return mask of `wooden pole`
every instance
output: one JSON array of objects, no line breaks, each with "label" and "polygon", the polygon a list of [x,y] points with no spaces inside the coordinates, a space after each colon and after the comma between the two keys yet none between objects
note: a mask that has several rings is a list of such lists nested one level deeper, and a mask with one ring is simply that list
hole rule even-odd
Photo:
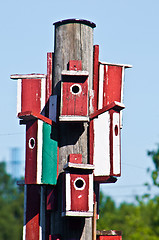
[{"label": "wooden pole", "polygon": [[[52,213],[51,234],[61,234],[62,239],[77,240],[92,240],[92,218],[76,217],[61,217],[61,207],[62,192],[61,187],[63,183],[63,179],[62,174],[64,165],[66,164],[68,160],[69,154],[82,154],[82,163],[88,163],[89,159],[88,154],[88,123],[78,122],[60,122],[59,125],[59,164],[58,169],[59,173],[58,184],[58,211]],[[92,89],[93,61],[93,29],[96,25],[94,23],[84,20],[71,19],[54,23],[55,27],[55,43],[54,52],[53,75],[53,94],[57,94],[60,98],[61,88],[61,74],[63,70],[68,70],[68,64],[70,60],[82,60],[82,70],[89,72],[89,90]]]}]

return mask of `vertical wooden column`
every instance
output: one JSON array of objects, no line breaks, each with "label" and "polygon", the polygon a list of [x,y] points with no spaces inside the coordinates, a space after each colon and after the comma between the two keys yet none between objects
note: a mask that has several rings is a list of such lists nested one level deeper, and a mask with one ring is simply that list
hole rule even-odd
[{"label": "vertical wooden column", "polygon": [[[88,123],[80,122],[60,122],[59,125],[59,163],[58,170],[59,168],[58,191],[58,210],[52,214],[52,219],[51,230],[52,234],[61,234],[63,238],[61,239],[76,240],[92,240],[92,218],[68,217],[61,217],[61,207],[62,192],[61,187],[63,179],[62,174],[64,165],[67,163],[69,154],[82,154],[82,163],[88,163]],[[89,71],[89,90],[92,89],[92,85],[93,65],[93,29],[96,25],[94,23],[84,20],[71,19],[54,23],[55,27],[55,41],[54,56],[53,79],[53,94],[57,94],[60,100],[61,88],[61,74],[63,70],[68,70],[68,64],[70,60],[82,60],[82,70]]]}]

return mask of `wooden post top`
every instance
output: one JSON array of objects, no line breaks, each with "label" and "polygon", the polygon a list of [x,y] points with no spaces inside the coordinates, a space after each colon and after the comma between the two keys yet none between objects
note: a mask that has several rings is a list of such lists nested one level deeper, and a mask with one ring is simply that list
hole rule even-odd
[{"label": "wooden post top", "polygon": [[64,19],[66,20],[62,20],[54,23],[52,24],[56,26],[54,27],[57,27],[64,24],[76,23],[83,24],[87,25],[93,28],[97,27],[96,26],[96,24],[90,21],[82,19]]}]

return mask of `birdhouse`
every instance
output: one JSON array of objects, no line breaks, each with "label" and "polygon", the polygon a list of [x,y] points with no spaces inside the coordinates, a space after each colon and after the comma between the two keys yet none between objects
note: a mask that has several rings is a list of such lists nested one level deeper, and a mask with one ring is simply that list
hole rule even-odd
[{"label": "birdhouse", "polygon": [[[82,68],[78,64],[78,68],[76,67],[77,63],[82,62],[73,60],[69,62],[74,63],[75,63],[75,67],[73,68],[69,67],[70,70],[67,71],[65,70],[62,71],[61,93],[61,98],[60,115],[59,120],[62,121],[88,121],[88,72],[86,71],[78,70]],[[71,69],[76,69],[74,70]]]},{"label": "birdhouse", "polygon": [[57,158],[58,154],[57,153],[58,149],[57,142],[57,131],[56,127],[52,126],[49,124],[38,119],[36,120],[32,120],[27,122],[26,125],[26,152],[25,175],[25,184],[56,184],[57,178]]},{"label": "birdhouse", "polygon": [[[75,163],[79,161],[80,161],[81,156],[75,156],[77,154],[72,154],[73,156],[71,156],[71,162],[69,162],[65,165],[64,169],[65,171],[64,175],[63,196],[62,216],[68,216],[85,217],[89,217],[93,216],[93,172],[94,166],[89,164]],[[74,162],[72,160],[73,158],[76,159]]]},{"label": "birdhouse", "polygon": [[109,176],[121,176],[121,133],[120,133],[122,125],[122,114],[121,110],[125,107],[122,102],[123,102],[123,92],[124,74],[125,68],[132,67],[129,65],[117,64],[103,63],[98,61],[97,54],[98,49],[95,45],[94,66],[93,91],[94,91],[93,96],[92,106],[90,117],[90,163],[95,165],[94,175],[95,177],[95,181],[102,182],[107,182]]},{"label": "birdhouse", "polygon": [[101,231],[97,230],[97,240],[122,240],[122,233],[121,231],[111,230],[106,231],[106,230]]},{"label": "birdhouse", "polygon": [[34,113],[39,113],[43,114],[44,112],[45,103],[46,87],[46,75],[42,74],[33,74],[21,75],[15,74],[17,75],[11,75],[11,79],[16,79],[18,80],[17,97],[17,115],[20,114],[30,111]]}]

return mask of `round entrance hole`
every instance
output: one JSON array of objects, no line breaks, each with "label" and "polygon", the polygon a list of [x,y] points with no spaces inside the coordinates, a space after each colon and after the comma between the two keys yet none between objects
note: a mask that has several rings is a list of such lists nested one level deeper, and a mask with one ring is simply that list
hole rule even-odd
[{"label": "round entrance hole", "polygon": [[78,94],[82,91],[81,86],[79,84],[75,84],[73,85],[72,85],[70,89],[71,93],[75,95]]},{"label": "round entrance hole", "polygon": [[74,186],[76,190],[83,190],[84,189],[86,184],[83,178],[76,178],[76,180],[74,182]]},{"label": "round entrance hole", "polygon": [[29,141],[29,148],[32,149],[35,147],[35,139],[34,138],[30,138]]},{"label": "round entrance hole", "polygon": [[118,136],[118,125],[115,125],[115,135]]}]

